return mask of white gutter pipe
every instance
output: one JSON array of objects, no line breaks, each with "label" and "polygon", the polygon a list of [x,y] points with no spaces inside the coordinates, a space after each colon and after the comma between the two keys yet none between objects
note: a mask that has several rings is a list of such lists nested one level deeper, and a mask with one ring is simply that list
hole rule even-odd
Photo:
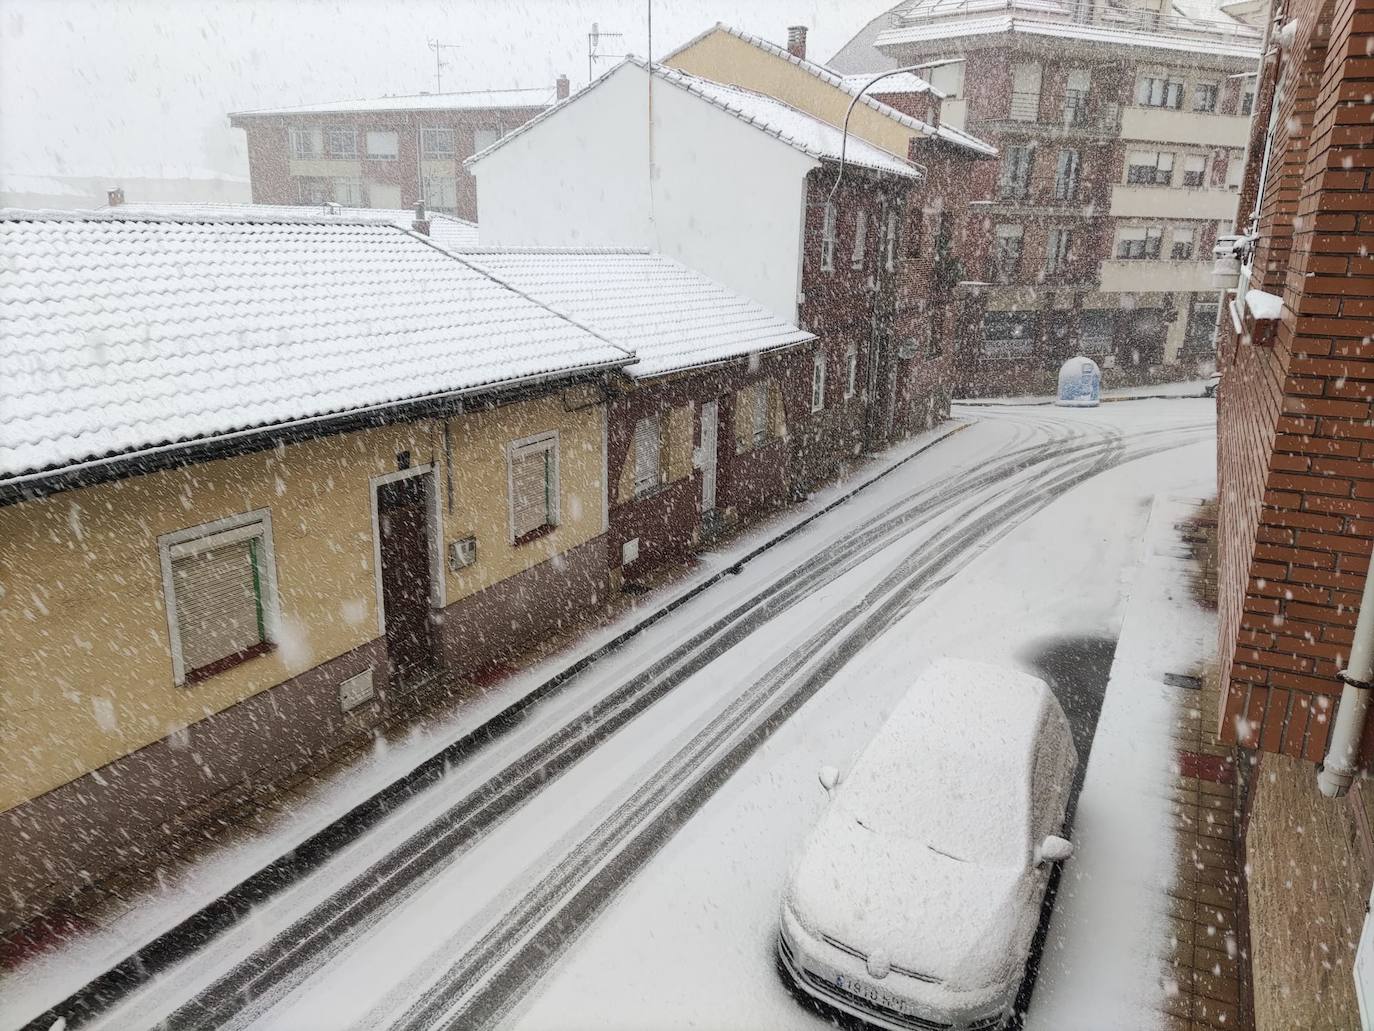
[{"label": "white gutter pipe", "polygon": [[1319,769],[1318,788],[1326,797],[1339,797],[1346,794],[1358,770],[1359,751],[1374,687],[1374,576],[1367,573],[1347,669],[1336,675],[1344,685],[1325,759]]}]

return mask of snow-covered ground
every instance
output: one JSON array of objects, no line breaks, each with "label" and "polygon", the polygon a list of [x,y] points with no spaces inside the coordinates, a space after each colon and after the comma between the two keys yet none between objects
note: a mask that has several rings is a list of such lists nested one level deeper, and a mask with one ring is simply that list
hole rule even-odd
[{"label": "snow-covered ground", "polygon": [[[512,732],[494,741],[325,866],[89,1026],[120,1028],[154,1023],[260,950],[408,838],[460,803],[477,785],[632,680],[677,676],[681,681],[394,898],[371,919],[305,959],[227,1023],[264,1028],[409,1027],[504,1021],[523,1027],[794,1027],[824,1023],[793,1000],[776,976],[772,958],[778,892],[790,857],[824,801],[815,774],[822,762],[845,766],[924,665],[942,655],[966,656],[1031,668],[1063,642],[1116,638],[1124,595],[1139,561],[1151,499],[1161,492],[1203,492],[1213,469],[1210,401],[1150,401],[1077,411],[1043,409],[963,410],[976,422],[754,560],[592,667]],[[2,1024],[21,1023],[57,1000],[150,928],[144,926],[33,965],[6,987]],[[723,614],[792,577],[808,587],[734,631],[716,629]],[[359,778],[368,786],[430,754],[461,732],[451,725],[424,735]],[[1091,476],[1095,462],[1166,444],[1174,448],[1091,477],[1037,513],[1033,509],[1069,476]],[[252,862],[243,854],[222,860],[221,880],[243,872]],[[297,838],[285,832],[250,849],[259,858]],[[173,890],[159,919],[165,921],[195,893]],[[698,633],[711,638],[698,653],[679,652]],[[340,798],[364,789],[341,785]]]}]

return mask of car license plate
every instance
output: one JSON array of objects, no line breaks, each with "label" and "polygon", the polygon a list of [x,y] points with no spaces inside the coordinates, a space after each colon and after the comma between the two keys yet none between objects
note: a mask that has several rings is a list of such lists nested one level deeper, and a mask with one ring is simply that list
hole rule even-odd
[{"label": "car license plate", "polygon": [[897,996],[863,980],[843,975],[836,975],[835,982],[837,988],[855,997],[897,1012],[903,1012],[904,1008]]}]

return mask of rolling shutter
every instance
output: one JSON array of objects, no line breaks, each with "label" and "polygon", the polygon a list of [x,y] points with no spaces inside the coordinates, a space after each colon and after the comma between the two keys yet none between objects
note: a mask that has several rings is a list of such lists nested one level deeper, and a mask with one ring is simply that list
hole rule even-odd
[{"label": "rolling shutter", "polygon": [[635,426],[633,444],[635,475],[635,492],[640,493],[656,488],[660,482],[660,420],[657,416],[640,419]]},{"label": "rolling shutter", "polygon": [[511,457],[511,470],[513,531],[516,539],[553,523],[550,495],[552,480],[550,466],[552,453],[550,448],[540,447],[515,452]]},{"label": "rolling shutter", "polygon": [[251,537],[172,557],[172,575],[175,594],[176,618],[184,667],[189,673],[262,644],[266,640],[263,613],[259,538]]}]

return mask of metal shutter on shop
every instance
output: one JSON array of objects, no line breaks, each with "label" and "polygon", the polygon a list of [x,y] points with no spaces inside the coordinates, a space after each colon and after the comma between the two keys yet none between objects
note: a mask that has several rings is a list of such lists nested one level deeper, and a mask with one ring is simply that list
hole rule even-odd
[{"label": "metal shutter on shop", "polygon": [[258,538],[230,542],[172,559],[172,575],[175,594],[176,618],[183,664],[186,671],[195,671],[264,643],[265,637]]},{"label": "metal shutter on shop", "polygon": [[549,497],[551,449],[542,447],[513,455],[511,473],[513,528],[514,536],[518,538],[552,523]]}]

